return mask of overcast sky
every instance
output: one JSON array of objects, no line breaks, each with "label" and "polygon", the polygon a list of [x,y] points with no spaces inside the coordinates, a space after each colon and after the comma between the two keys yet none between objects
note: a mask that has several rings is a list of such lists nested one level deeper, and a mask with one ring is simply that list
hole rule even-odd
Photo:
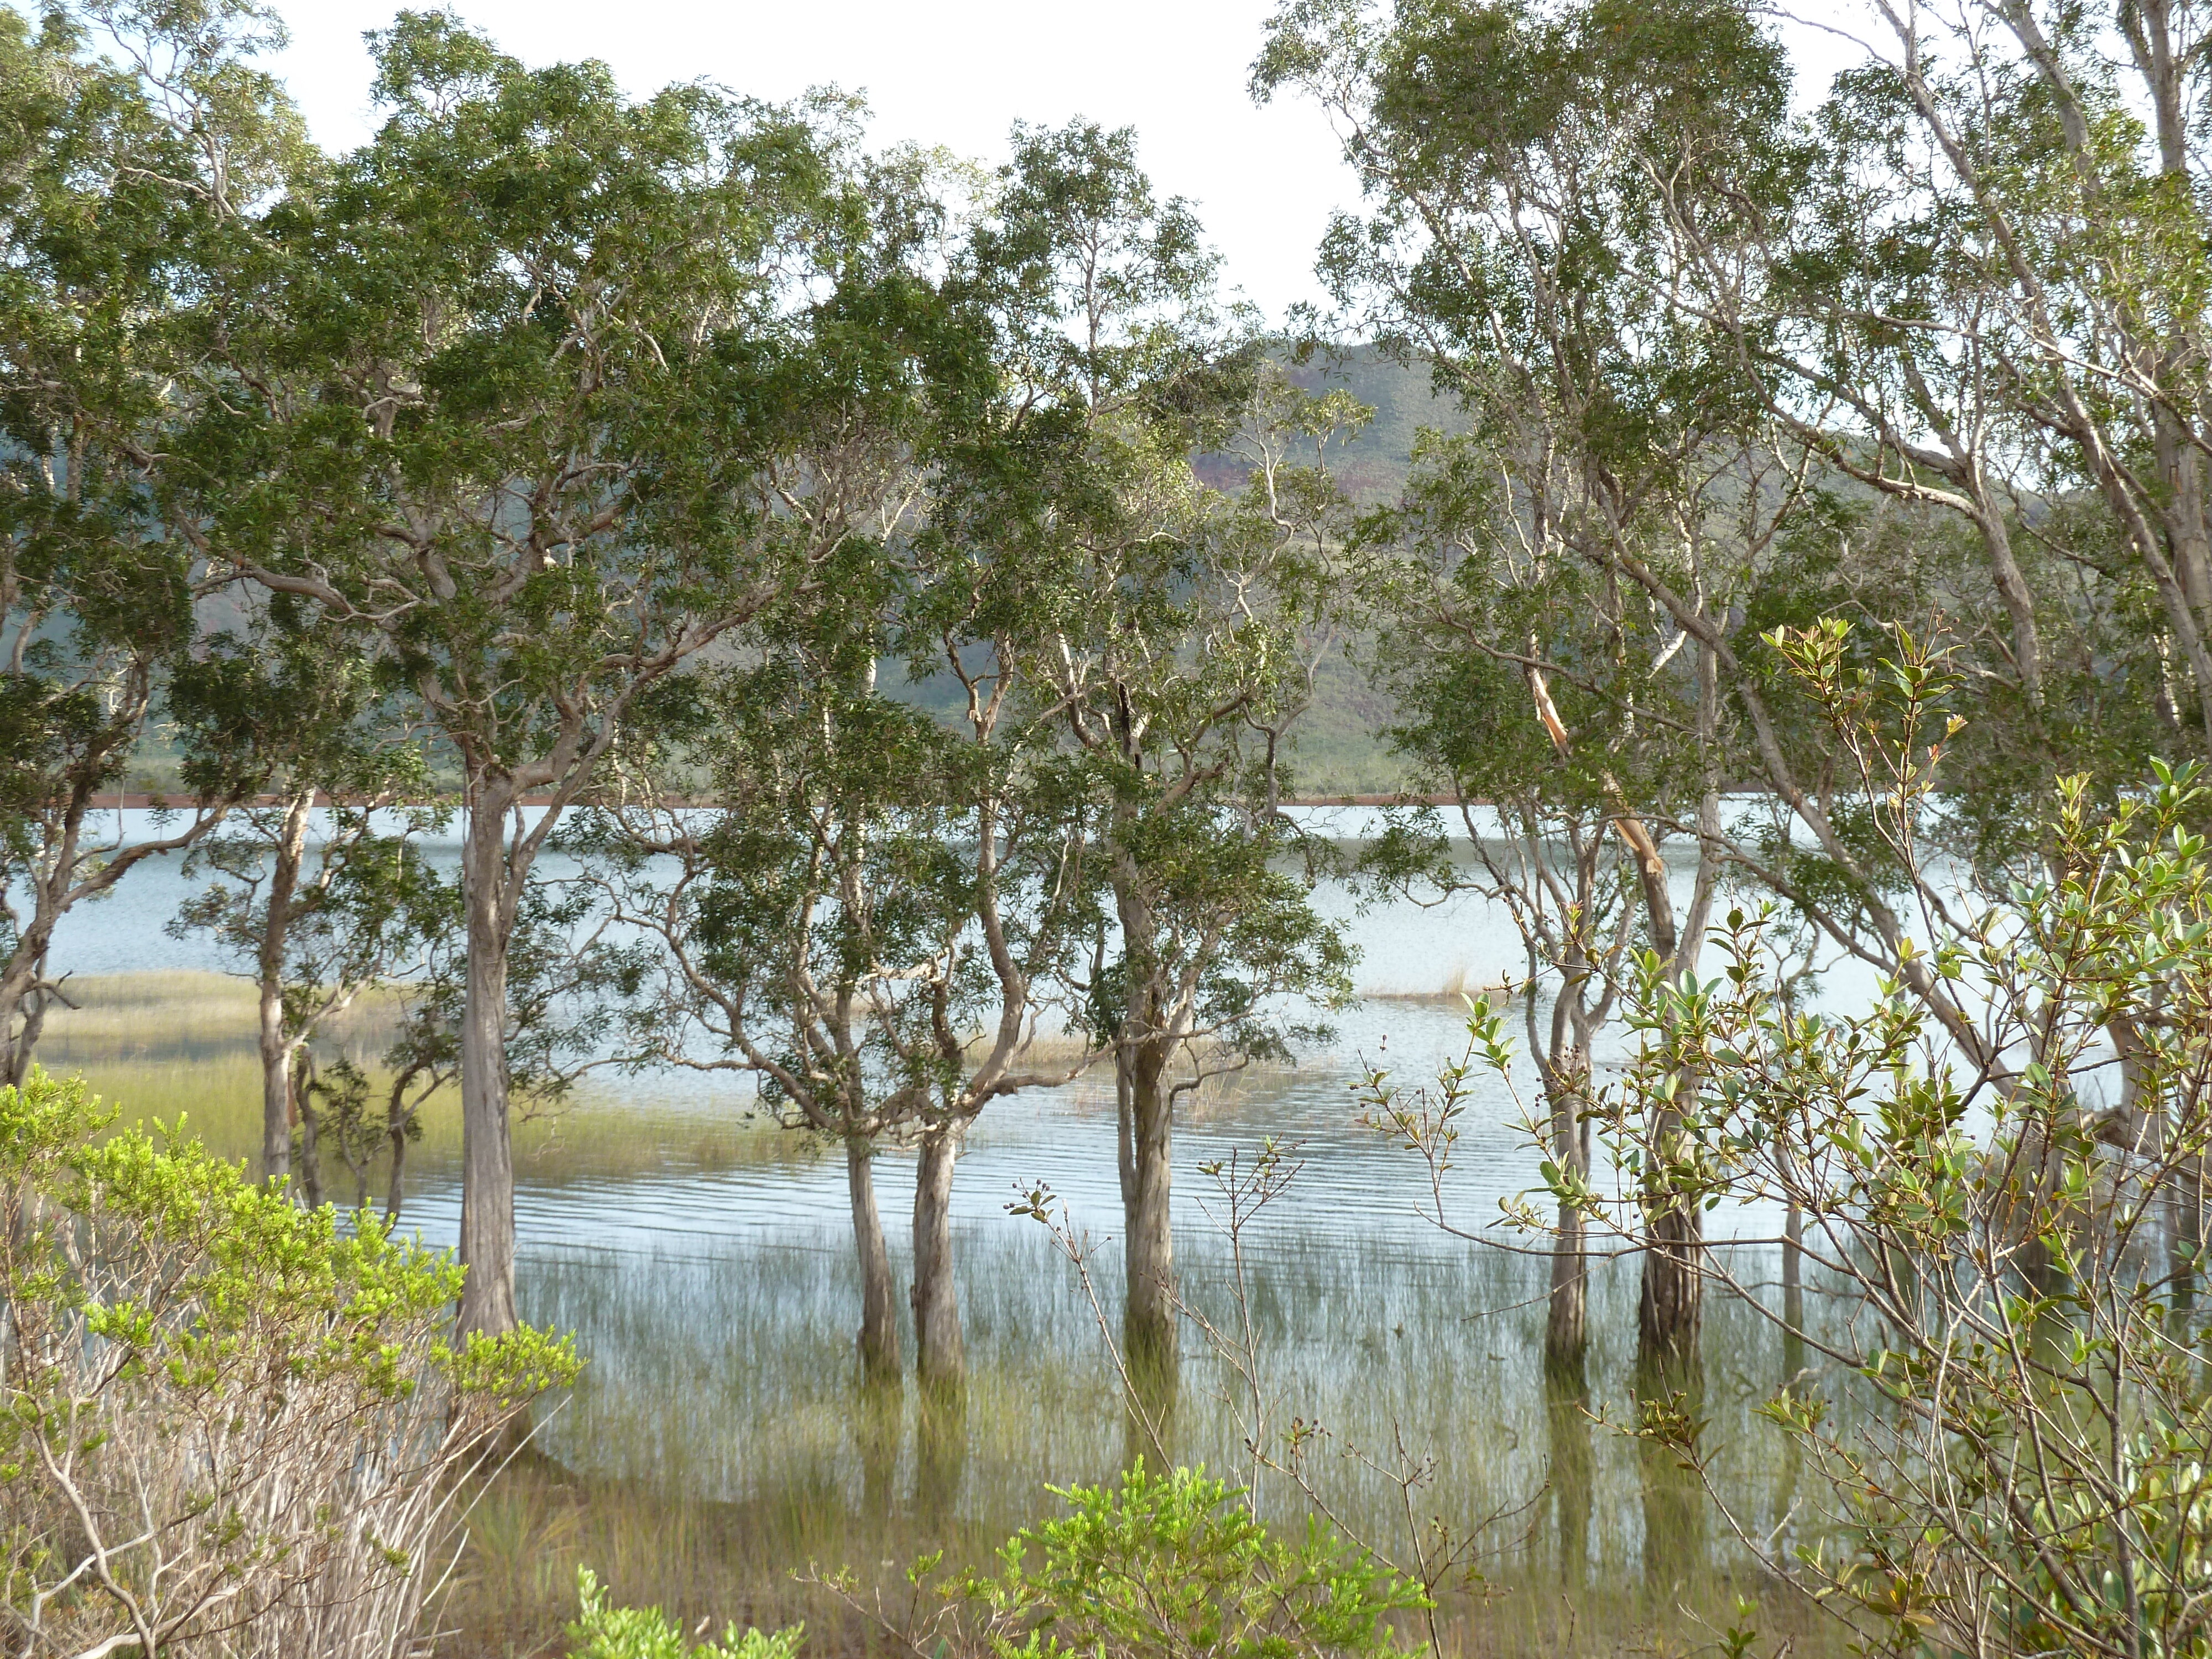
[{"label": "overcast sky", "polygon": [[[453,9],[527,64],[595,57],[607,61],[633,94],[680,79],[710,78],[744,94],[782,100],[817,84],[866,92],[874,112],[873,140],[939,144],[982,161],[1000,161],[1012,120],[1056,125],[1075,116],[1138,129],[1143,161],[1161,193],[1190,197],[1225,260],[1227,278],[1277,320],[1289,302],[1313,295],[1312,253],[1332,209],[1357,206],[1357,189],[1322,112],[1299,99],[1255,108],[1244,85],[1274,0],[1123,0],[1111,7],[1042,4],[1028,0],[456,0]],[[325,148],[349,148],[370,131],[369,67],[362,33],[389,22],[391,0],[276,0],[293,40],[277,64]]]},{"label": "overcast sky", "polygon": [[[708,77],[744,94],[780,100],[826,83],[868,94],[875,142],[942,144],[966,156],[1001,161],[1013,119],[1056,125],[1075,116],[1139,130],[1141,157],[1160,192],[1192,198],[1226,262],[1228,278],[1275,318],[1290,301],[1312,293],[1312,252],[1332,207],[1356,205],[1357,191],[1322,114],[1298,101],[1255,110],[1243,88],[1273,0],[1123,0],[1114,7],[1037,4],[1035,0],[459,0],[453,9],[530,64],[589,57],[605,59],[634,94],[681,79]],[[293,40],[277,64],[325,147],[349,147],[369,132],[369,68],[361,34],[390,21],[392,0],[276,0]]]}]

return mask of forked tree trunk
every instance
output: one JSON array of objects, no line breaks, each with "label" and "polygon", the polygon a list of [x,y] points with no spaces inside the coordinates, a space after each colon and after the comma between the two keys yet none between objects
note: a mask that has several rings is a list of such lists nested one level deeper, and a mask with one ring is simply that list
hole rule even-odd
[{"label": "forked tree trunk", "polygon": [[498,1334],[515,1328],[514,1186],[505,1045],[507,950],[514,914],[507,900],[506,803],[472,802],[464,839],[464,880],[467,946],[460,1058],[463,1123],[463,1190],[459,1257],[467,1272],[458,1321],[460,1331]]},{"label": "forked tree trunk", "polygon": [[861,1280],[862,1321],[857,1340],[864,1380],[870,1382],[894,1382],[899,1375],[901,1364],[892,1276],[872,1180],[872,1148],[865,1139],[852,1138],[846,1142],[849,1194],[857,1260]]},{"label": "forked tree trunk", "polygon": [[957,1389],[965,1377],[964,1350],[953,1262],[950,1208],[961,1128],[947,1124],[923,1136],[918,1150],[914,1218],[914,1279],[912,1292],[918,1379],[942,1391]]},{"label": "forked tree trunk", "polygon": [[261,1160],[263,1181],[270,1185],[290,1176],[292,1137],[295,1114],[293,1044],[284,1029],[284,960],[303,857],[312,793],[295,794],[289,804],[274,856],[257,961],[258,988],[258,1051],[262,1071],[264,1123]]},{"label": "forked tree trunk", "polygon": [[[323,1201],[319,1134],[319,1117],[314,1100],[312,1052],[295,1049],[294,1070],[290,1083],[291,1094],[300,1110],[301,1152],[297,1171],[300,1199],[310,1210],[319,1208]],[[309,1073],[304,1079],[299,1074],[303,1071]]]}]

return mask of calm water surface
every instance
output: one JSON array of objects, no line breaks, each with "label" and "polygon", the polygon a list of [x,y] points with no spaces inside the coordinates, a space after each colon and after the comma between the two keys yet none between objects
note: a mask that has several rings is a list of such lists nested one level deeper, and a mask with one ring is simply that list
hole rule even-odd
[{"label": "calm water surface", "polygon": [[[975,1127],[959,1165],[954,1206],[958,1273],[975,1389],[956,1445],[927,1452],[909,1400],[889,1430],[861,1422],[851,1383],[857,1298],[842,1154],[793,1136],[775,1155],[736,1167],[702,1168],[687,1153],[687,1126],[744,1109],[750,1086],[728,1079],[660,1075],[599,1085],[641,1107],[635,1133],[665,1144],[662,1172],[638,1178],[524,1179],[516,1194],[520,1285],[527,1318],[575,1332],[591,1362],[584,1382],[547,1425],[551,1449],[574,1467],[670,1483],[691,1495],[738,1500],[812,1491],[859,1504],[932,1502],[1011,1524],[1037,1509],[1040,1486],[1109,1474],[1128,1444],[1105,1340],[1080,1277],[1036,1223],[1006,1212],[1015,1193],[1048,1183],[1093,1246],[1092,1290],[1110,1316],[1119,1303],[1118,1200],[1110,1075],[996,1103]],[[1402,1525],[1405,1505],[1387,1471],[1404,1455],[1429,1469],[1417,1506],[1471,1529],[1486,1516],[1498,1550],[1642,1573],[1660,1547],[1725,1573],[1734,1547],[1684,1522],[1680,1492],[1653,1494],[1668,1478],[1602,1419],[1625,1418],[1636,1297],[1632,1261],[1598,1271],[1589,1395],[1564,1403],[1539,1378],[1544,1263],[1444,1231],[1419,1212],[1429,1193],[1420,1161],[1360,1125],[1352,1086],[1368,1060],[1414,1081],[1465,1047],[1464,1014],[1445,1001],[1407,1000],[1523,971],[1519,942],[1503,915],[1479,900],[1361,908],[1334,889],[1323,895],[1362,951],[1355,981],[1370,998],[1337,1017],[1337,1036],[1289,1067],[1252,1073],[1212,1089],[1178,1127],[1174,1212],[1186,1294],[1221,1328],[1242,1328],[1217,1192],[1200,1167],[1275,1137],[1295,1144],[1304,1169],[1246,1240],[1258,1422],[1247,1380],[1195,1328],[1187,1333],[1185,1386],[1170,1431],[1174,1456],[1250,1473],[1243,1446],[1301,1419],[1329,1430],[1316,1478],[1348,1518],[1377,1530]],[[1782,1355],[1751,1309],[1720,1304],[1710,1315],[1705,1365],[1717,1468],[1772,1526],[1797,1503],[1794,1471],[1751,1409],[1780,1382]],[[187,891],[173,862],[135,873],[119,896],[70,917],[56,958],[84,974],[222,966],[202,939],[173,939],[160,930]],[[1477,1093],[1446,1189],[1447,1218],[1461,1232],[1523,1243],[1499,1228],[1499,1200],[1535,1183],[1535,1164],[1506,1090],[1491,1080]],[[459,1194],[453,1172],[430,1164],[410,1186],[409,1223],[437,1244],[455,1236]],[[911,1160],[890,1152],[878,1160],[878,1194],[899,1267],[912,1195]],[[1772,1237],[1778,1217],[1726,1209],[1707,1218],[1715,1238]],[[1261,1476],[1270,1505],[1297,1507],[1281,1478]]]}]

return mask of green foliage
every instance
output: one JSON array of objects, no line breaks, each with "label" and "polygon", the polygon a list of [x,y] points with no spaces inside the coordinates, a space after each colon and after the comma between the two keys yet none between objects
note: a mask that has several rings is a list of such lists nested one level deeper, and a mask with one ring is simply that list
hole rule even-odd
[{"label": "green foliage", "polygon": [[[1254,1516],[1247,1494],[1193,1468],[1152,1474],[1139,1459],[1113,1485],[1050,1489],[1067,1504],[1067,1513],[1024,1528],[1000,1549],[998,1571],[935,1581],[940,1557],[927,1557],[908,1570],[914,1585],[935,1590],[940,1613],[904,1636],[925,1652],[933,1645],[1003,1659],[1082,1655],[1094,1658],[1356,1659],[1403,1651],[1393,1615],[1427,1607],[1422,1591],[1310,1517],[1295,1540],[1277,1535]],[[850,1577],[829,1582],[851,1595]]]},{"label": "green foliage", "polygon": [[0,1537],[6,1549],[3,1618],[18,1633],[67,1632],[82,1646],[112,1633],[135,1634],[143,1644],[222,1640],[252,1654],[295,1651],[300,1631],[353,1620],[410,1628],[454,1523],[445,1492],[481,1441],[579,1370],[570,1342],[530,1328],[454,1343],[447,1334],[463,1269],[360,1217],[345,1225],[332,1209],[302,1210],[284,1191],[258,1186],[183,1133],[116,1133],[83,1085],[33,1071],[24,1087],[0,1089],[0,1284],[10,1312],[9,1367],[0,1390]]},{"label": "green foliage", "polygon": [[[161,848],[110,848],[82,832],[91,800],[121,782],[170,669],[189,656],[196,631],[195,584],[206,574],[191,530],[167,510],[191,466],[168,443],[195,401],[200,342],[190,307],[209,276],[240,246],[239,214],[252,198],[298,176],[310,162],[300,122],[279,88],[247,63],[265,40],[263,17],[251,6],[109,4],[46,7],[36,24],[15,9],[0,17],[0,123],[6,179],[0,190],[0,1080],[21,1082],[48,993],[47,957],[59,918]],[[213,827],[212,814],[158,838],[173,850]],[[161,80],[135,70],[133,60],[165,63]]]},{"label": "green foliage", "polygon": [[[1786,993],[1775,908],[1731,910],[1717,935],[1721,974],[1674,978],[1647,956],[1627,1006],[1638,1047],[1619,1083],[1595,1091],[1589,1109],[1622,1167],[1654,1174],[1694,1203],[1762,1201],[1799,1210],[1832,1287],[1868,1316],[1848,1336],[1826,1338],[1844,1372],[1794,1382],[1765,1407],[1829,1483],[1826,1534],[1778,1565],[1825,1590],[1882,1652],[1953,1651],[1976,1639],[1996,1651],[2202,1654],[2206,1641],[2195,1613],[2212,1549],[2202,1451],[2212,1419],[2202,1371],[2202,1173],[2212,1133],[2201,1081],[2212,1060],[2212,859],[2191,823],[2204,808],[2197,770],[2164,767],[2110,813],[2097,811],[2085,778],[2058,781],[2052,874],[1902,954],[1935,988],[1916,993],[1893,979],[1869,1008],[1811,1017]],[[1840,667],[1839,631],[1783,641],[1826,697],[1915,696],[1929,666],[1900,660],[1869,684]],[[1635,1197],[1553,1183],[1603,1234],[1637,1237]],[[1882,775],[1899,804],[1927,788],[1925,747],[1888,753]],[[1641,1430],[1697,1465],[1696,1425],[1680,1409],[1648,1413]],[[1955,998],[1977,1011],[1963,1037],[1936,1017]],[[1787,1323],[1787,1340],[1811,1343],[1811,1330]]]},{"label": "green foliage", "polygon": [[578,1572],[579,1618],[568,1626],[571,1659],[797,1659],[805,1636],[803,1625],[772,1632],[729,1626],[719,1643],[688,1644],[680,1628],[661,1609],[619,1609],[606,1606],[604,1592],[591,1568],[582,1566]]}]

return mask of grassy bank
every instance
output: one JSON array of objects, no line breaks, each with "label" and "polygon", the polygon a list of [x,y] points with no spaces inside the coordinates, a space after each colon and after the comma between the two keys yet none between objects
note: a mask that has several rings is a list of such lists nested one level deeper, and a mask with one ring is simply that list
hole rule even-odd
[{"label": "grassy bank", "polygon": [[[252,1159],[260,1147],[262,1105],[252,987],[240,979],[214,973],[162,971],[71,979],[68,989],[77,1007],[52,1010],[38,1053],[49,1071],[82,1073],[128,1123],[185,1125],[226,1158]],[[793,1155],[788,1137],[740,1114],[685,1111],[639,1099],[622,1078],[589,1079],[563,1101],[518,1103],[514,1133],[518,1171],[526,1178],[559,1181],[575,1175],[614,1179],[771,1162]],[[349,1058],[379,1084],[389,1078],[380,1062],[399,1018],[396,998],[371,990],[318,1039],[323,1053]],[[460,1146],[459,1094],[450,1087],[434,1094],[421,1110],[422,1139],[409,1153],[410,1171],[432,1176],[457,1168]],[[331,1158],[324,1170],[333,1195],[347,1192],[343,1166]],[[374,1190],[382,1195],[385,1171],[379,1166]]]}]

